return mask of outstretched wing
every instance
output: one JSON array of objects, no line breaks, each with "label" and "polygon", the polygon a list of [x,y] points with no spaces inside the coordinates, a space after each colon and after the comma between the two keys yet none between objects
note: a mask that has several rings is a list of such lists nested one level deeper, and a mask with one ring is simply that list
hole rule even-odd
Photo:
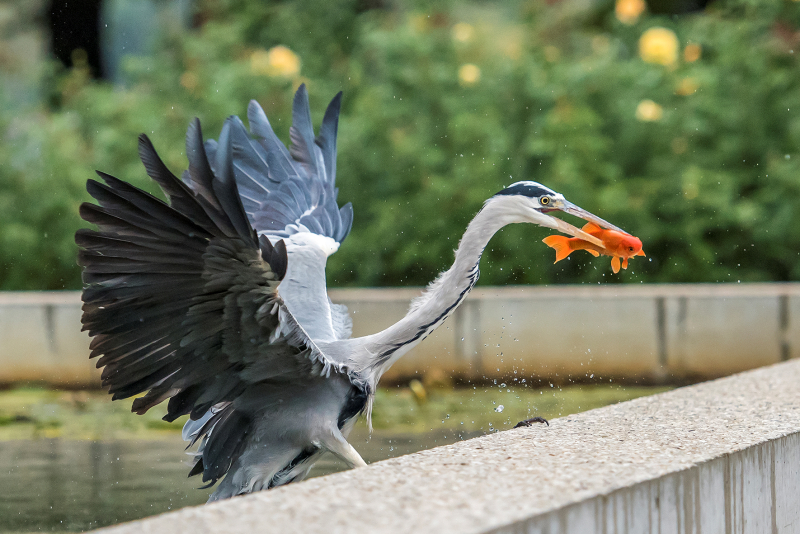
[{"label": "outstretched wing", "polygon": [[[340,209],[337,203],[338,190],[335,186],[336,164],[336,142],[341,93],[337,94],[327,108],[318,137],[314,137],[307,92],[304,83],[296,92],[293,103],[293,124],[290,131],[292,144],[289,151],[276,136],[263,110],[255,100],[251,101],[248,108],[250,135],[238,117],[229,117],[233,165],[233,172],[247,217],[260,236],[266,234],[273,238],[286,238],[301,231],[306,231],[332,239],[340,245],[351,229],[353,217],[352,205],[348,202]],[[214,140],[208,140],[205,146],[212,162],[219,146]]]},{"label": "outstretched wing", "polygon": [[217,151],[214,173],[203,146],[199,122],[193,122],[187,134],[187,153],[190,164],[182,182],[167,169],[144,134],[139,138],[140,155],[149,175],[161,186],[170,203],[166,203],[114,177],[98,172],[104,183],[90,180],[86,188],[100,205],[83,203],[80,215],[99,230],[79,230],[76,235],[85,286],[83,294],[83,325],[92,337],[90,357],[99,357],[97,367],[103,367],[102,380],[116,399],[147,393],[133,402],[133,410],[142,413],[169,397],[166,421],[189,413],[192,419],[202,418],[213,406],[225,407],[213,424],[227,426],[217,442],[209,442],[203,451],[204,479],[219,479],[238,456],[250,425],[249,415],[236,411],[233,402],[256,383],[296,380],[312,373],[323,374],[342,367],[327,361],[284,305],[276,290],[287,269],[287,254],[281,240],[273,246],[266,237],[257,237],[244,211],[233,176],[229,128],[224,128],[219,143],[228,149]]},{"label": "outstretched wing", "polygon": [[[281,294],[287,306],[312,339],[326,341],[349,338],[352,324],[346,307],[333,305],[328,298],[325,280],[326,258],[336,250],[352,228],[353,212],[351,204],[346,204],[340,209],[337,204],[338,191],[335,187],[336,161],[336,142],[341,93],[336,95],[326,110],[319,134],[315,138],[305,84],[301,85],[294,96],[291,148],[287,149],[274,133],[266,116],[257,102],[251,101],[248,110],[251,133],[247,132],[241,121],[235,115],[226,120],[234,176],[247,217],[260,236],[267,236],[273,243],[285,239],[290,259],[289,273],[281,286]],[[223,140],[220,136],[220,141],[208,140],[205,145],[214,173]]]}]

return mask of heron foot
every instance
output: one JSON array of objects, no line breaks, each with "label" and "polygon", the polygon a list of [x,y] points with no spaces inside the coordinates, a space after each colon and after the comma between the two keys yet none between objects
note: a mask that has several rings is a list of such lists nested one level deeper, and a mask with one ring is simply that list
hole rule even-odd
[{"label": "heron foot", "polygon": [[545,419],[541,417],[534,417],[529,419],[518,422],[513,428],[528,427],[535,423],[543,423],[549,426],[549,422]]}]

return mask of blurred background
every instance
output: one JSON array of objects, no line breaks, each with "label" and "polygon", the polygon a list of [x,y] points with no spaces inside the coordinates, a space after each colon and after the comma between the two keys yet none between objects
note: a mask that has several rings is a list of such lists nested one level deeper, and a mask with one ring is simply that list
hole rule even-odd
[{"label": "blurred background", "polygon": [[231,114],[245,116],[248,100],[259,100],[281,138],[288,140],[291,97],[300,82],[308,85],[316,125],[333,94],[344,91],[339,147],[340,201],[353,201],[356,219],[346,245],[328,262],[330,286],[421,286],[448,265],[464,227],[488,196],[517,179],[541,180],[581,206],[642,237],[648,257],[617,277],[589,261],[552,262],[550,255],[534,249],[525,227],[509,227],[492,240],[484,259],[480,284],[787,281],[800,279],[800,226],[792,222],[800,204],[797,149],[800,135],[799,1],[781,0],[658,0],[440,1],[382,0],[261,2],[241,0],[3,0],[0,11],[0,289],[80,289],[73,233],[81,224],[76,207],[88,198],[83,185],[97,168],[149,189],[136,149],[136,135],[146,131],[174,173],[184,170],[183,137],[191,117],[200,117],[206,137],[217,137],[223,120]]},{"label": "blurred background", "polygon": [[[142,418],[128,414],[130,400],[111,403],[100,387],[80,329],[78,293],[19,294],[9,291],[80,290],[74,238],[87,181],[99,169],[154,192],[137,155],[137,135],[146,132],[173,173],[185,169],[184,134],[191,118],[200,117],[206,137],[217,137],[226,116],[245,116],[249,99],[261,103],[280,138],[288,142],[292,95],[301,82],[308,85],[315,125],[332,97],[343,90],[337,181],[340,202],[354,203],[353,233],[328,263],[328,285],[335,288],[422,287],[448,266],[465,226],[489,196],[517,180],[537,180],[642,239],[648,257],[632,260],[629,269],[613,276],[606,260],[578,254],[558,264],[528,224],[508,227],[493,238],[482,260],[480,286],[455,316],[422,346],[429,352],[409,355],[376,397],[374,435],[359,426],[351,440],[369,462],[498,430],[530,416],[557,417],[800,355],[800,285],[767,283],[747,287],[652,284],[787,282],[800,280],[800,153],[800,2],[791,0],[340,0],[0,0],[0,263],[2,372],[7,388],[0,392],[0,472],[7,487],[18,488],[0,503],[0,531],[83,530],[205,501],[209,491],[195,491],[200,482],[186,480],[179,423],[165,424],[155,409]],[[333,296],[349,305],[362,335],[403,314],[413,291],[349,289]],[[333,461],[324,461],[315,475],[343,468]]]}]

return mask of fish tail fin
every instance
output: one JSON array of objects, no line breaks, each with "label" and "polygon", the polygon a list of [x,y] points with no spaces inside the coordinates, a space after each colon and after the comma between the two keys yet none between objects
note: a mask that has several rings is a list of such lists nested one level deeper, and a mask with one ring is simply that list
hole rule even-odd
[{"label": "fish tail fin", "polygon": [[569,244],[569,238],[559,235],[552,235],[543,239],[543,242],[548,246],[552,248],[556,251],[556,258],[554,264],[568,257],[572,250]]},{"label": "fish tail fin", "polygon": [[613,256],[611,262],[612,269],[614,273],[618,273],[620,269],[620,258],[617,256]]}]

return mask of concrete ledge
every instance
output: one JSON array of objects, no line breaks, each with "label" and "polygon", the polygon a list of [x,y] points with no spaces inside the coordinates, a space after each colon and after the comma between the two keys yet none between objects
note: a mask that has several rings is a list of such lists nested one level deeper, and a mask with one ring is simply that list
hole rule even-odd
[{"label": "concrete ledge", "polygon": [[[452,317],[410,353],[398,361],[385,376],[386,381],[433,373],[449,376],[454,374],[466,378],[541,377],[554,381],[595,377],[661,380],[669,377],[698,379],[718,377],[800,356],[800,284],[765,284],[627,285],[537,287],[531,286],[476,288]],[[88,359],[89,336],[80,332],[80,295],[76,292],[45,292],[41,293],[0,293],[0,383],[28,380],[71,386],[97,386],[100,374]],[[330,291],[333,300],[347,305],[354,320],[354,336],[375,333],[401,318],[419,289],[344,289]]]},{"label": "concrete ledge", "polygon": [[358,533],[410,532],[427,533],[652,533],[800,533],[800,361],[781,364],[710,382],[554,420],[551,425],[511,430],[378,463],[362,468],[203,507],[194,507],[103,530],[111,534],[187,532],[217,534],[251,532]]}]

